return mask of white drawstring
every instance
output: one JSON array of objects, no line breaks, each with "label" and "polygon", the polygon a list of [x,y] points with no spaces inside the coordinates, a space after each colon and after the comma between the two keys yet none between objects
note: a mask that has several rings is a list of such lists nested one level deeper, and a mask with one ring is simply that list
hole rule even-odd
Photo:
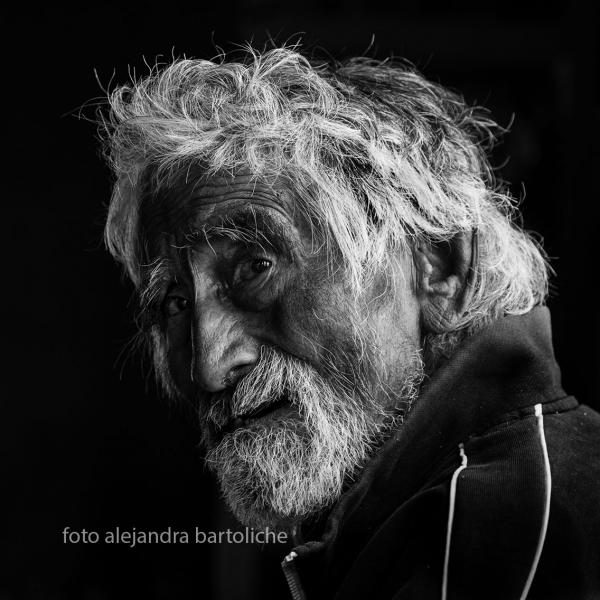
[{"label": "white drawstring", "polygon": [[447,528],[446,542],[444,562],[443,571],[442,590],[441,596],[442,600],[446,600],[447,596],[447,592],[448,570],[452,528],[454,516],[456,495],[457,479],[460,472],[466,468],[468,463],[467,457],[464,451],[464,445],[459,443],[459,449],[461,460],[461,464],[454,472],[451,480],[450,489],[450,495]]},{"label": "white drawstring", "polygon": [[543,421],[542,405],[538,403],[535,407],[535,415],[537,419],[538,429],[544,462],[545,474],[545,498],[543,518],[534,559],[522,593],[519,600],[525,600],[529,592],[541,555],[547,531],[549,518],[551,494],[551,473]]}]

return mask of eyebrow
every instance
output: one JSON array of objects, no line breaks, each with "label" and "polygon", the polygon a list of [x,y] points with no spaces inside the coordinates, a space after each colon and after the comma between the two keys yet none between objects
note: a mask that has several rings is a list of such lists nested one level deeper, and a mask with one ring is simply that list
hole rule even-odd
[{"label": "eyebrow", "polygon": [[192,244],[205,243],[210,243],[211,239],[221,239],[226,238],[238,242],[249,244],[255,244],[272,249],[292,260],[300,256],[300,239],[294,227],[283,218],[276,218],[271,211],[254,207],[244,207],[229,213],[215,223],[205,224],[202,228],[191,231],[186,237]]}]

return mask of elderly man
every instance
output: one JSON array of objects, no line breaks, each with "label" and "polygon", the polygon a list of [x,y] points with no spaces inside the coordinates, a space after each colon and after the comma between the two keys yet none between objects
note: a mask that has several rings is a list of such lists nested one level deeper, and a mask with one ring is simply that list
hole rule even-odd
[{"label": "elderly man", "polygon": [[495,126],[488,116],[405,65],[359,59],[333,65],[315,65],[294,50],[282,48],[250,53],[243,62],[180,60],[112,93],[102,127],[116,179],[106,227],[107,247],[124,266],[139,293],[141,330],[150,342],[158,378],[168,396],[194,403],[200,415],[207,460],[233,513],[244,525],[285,529],[294,535],[295,546],[282,563],[293,598],[590,598],[599,593],[600,417],[561,390],[559,369],[553,357],[548,310],[543,305],[547,290],[547,267],[541,247],[516,224],[514,202],[495,181],[486,154]]}]

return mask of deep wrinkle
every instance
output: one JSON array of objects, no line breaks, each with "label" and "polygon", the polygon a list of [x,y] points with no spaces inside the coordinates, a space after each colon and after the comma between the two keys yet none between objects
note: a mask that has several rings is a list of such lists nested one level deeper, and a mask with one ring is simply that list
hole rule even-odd
[{"label": "deep wrinkle", "polygon": [[196,223],[192,226],[191,231],[186,237],[193,246],[199,243],[210,243],[213,239],[226,238],[243,243],[256,244],[260,246],[264,243],[271,249],[293,261],[298,261],[304,253],[300,237],[284,211],[274,209],[271,205],[245,203],[240,207],[234,204],[235,208],[230,212],[209,218],[198,228]]}]

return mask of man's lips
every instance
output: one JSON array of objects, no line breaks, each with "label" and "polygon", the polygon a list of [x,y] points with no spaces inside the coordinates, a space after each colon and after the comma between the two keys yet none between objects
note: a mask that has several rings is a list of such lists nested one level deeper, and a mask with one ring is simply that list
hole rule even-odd
[{"label": "man's lips", "polygon": [[259,419],[267,416],[271,416],[276,412],[282,412],[290,408],[289,400],[282,398],[274,402],[268,404],[264,404],[260,406],[248,413],[238,415],[229,420],[222,429],[222,433],[230,433],[239,428],[244,427]]}]

